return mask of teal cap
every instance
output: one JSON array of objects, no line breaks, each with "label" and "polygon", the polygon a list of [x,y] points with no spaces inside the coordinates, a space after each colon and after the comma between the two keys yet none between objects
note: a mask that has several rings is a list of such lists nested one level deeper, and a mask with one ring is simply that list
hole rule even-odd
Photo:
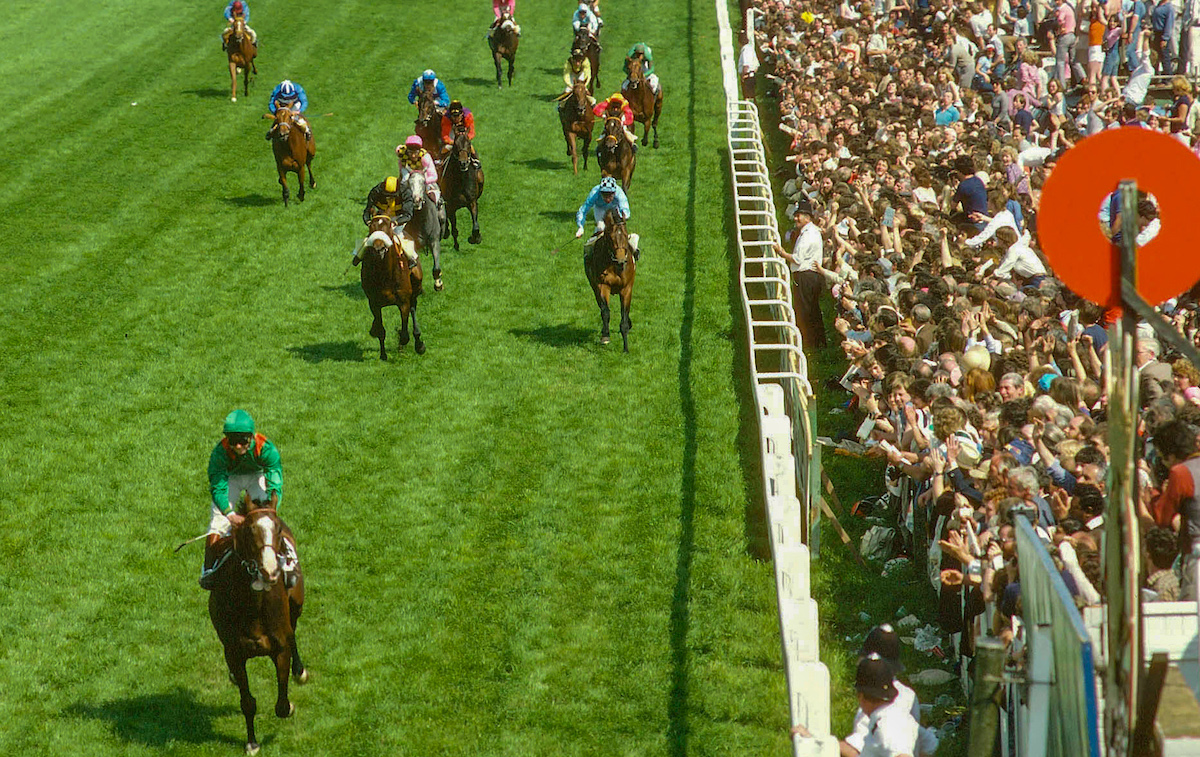
[{"label": "teal cap", "polygon": [[253,433],[255,430],[255,424],[253,419],[247,411],[241,409],[237,409],[229,413],[225,419],[223,429],[224,433]]}]

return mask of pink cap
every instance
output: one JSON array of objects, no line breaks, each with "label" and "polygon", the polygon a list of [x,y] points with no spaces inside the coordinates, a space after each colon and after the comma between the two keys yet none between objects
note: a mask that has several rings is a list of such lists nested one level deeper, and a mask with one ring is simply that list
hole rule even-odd
[{"label": "pink cap", "polygon": [[406,140],[405,145],[408,146],[423,147],[423,142],[421,137],[417,135],[410,135]]}]

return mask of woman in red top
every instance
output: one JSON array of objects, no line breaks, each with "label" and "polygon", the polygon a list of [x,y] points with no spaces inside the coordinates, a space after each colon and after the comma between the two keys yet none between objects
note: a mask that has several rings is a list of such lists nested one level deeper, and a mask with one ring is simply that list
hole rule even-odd
[{"label": "woman in red top", "polygon": [[1094,4],[1091,10],[1091,18],[1088,30],[1088,50],[1087,81],[1088,85],[1099,85],[1101,72],[1105,56],[1103,46],[1104,39],[1107,29],[1107,25],[1104,20],[1102,7],[1098,4]]}]

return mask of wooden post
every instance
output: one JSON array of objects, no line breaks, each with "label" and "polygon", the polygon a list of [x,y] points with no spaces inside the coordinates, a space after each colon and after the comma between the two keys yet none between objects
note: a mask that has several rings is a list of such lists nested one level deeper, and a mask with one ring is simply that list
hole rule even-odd
[{"label": "wooden post", "polygon": [[996,638],[980,638],[976,645],[976,668],[970,702],[970,726],[967,751],[968,757],[993,757],[1000,716],[1000,700],[1003,668],[1006,655],[1004,644]]}]

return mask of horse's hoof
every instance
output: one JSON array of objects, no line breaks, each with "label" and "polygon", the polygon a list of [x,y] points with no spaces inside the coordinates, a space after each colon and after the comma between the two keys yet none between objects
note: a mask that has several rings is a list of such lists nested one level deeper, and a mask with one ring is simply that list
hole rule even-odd
[{"label": "horse's hoof", "polygon": [[258,754],[260,750],[260,745],[255,742],[248,742],[245,747],[245,754],[251,757]]},{"label": "horse's hoof", "polygon": [[441,291],[444,289],[444,285],[443,281],[441,277],[437,277],[434,281],[434,287],[435,291]]},{"label": "horse's hoof", "polygon": [[476,245],[480,244],[481,240],[481,234],[476,233],[468,238],[468,242],[471,244]]},{"label": "horse's hoof", "polygon": [[421,341],[417,341],[414,347],[416,354],[421,355],[425,354],[426,350],[425,342]]},{"label": "horse's hoof", "polygon": [[297,683],[301,685],[307,684],[309,680],[309,673],[305,667],[296,677]]},{"label": "horse's hoof", "polygon": [[286,712],[281,712],[278,706],[276,708],[276,716],[282,719],[285,719],[293,715],[296,709],[294,703],[289,701],[287,704],[287,708]]},{"label": "horse's hoof", "polygon": [[606,336],[602,336],[600,340],[600,344],[603,345],[608,345],[611,341],[610,337]]},{"label": "horse's hoof", "polygon": [[659,142],[656,138],[652,145],[654,149],[658,149],[659,147]]}]

